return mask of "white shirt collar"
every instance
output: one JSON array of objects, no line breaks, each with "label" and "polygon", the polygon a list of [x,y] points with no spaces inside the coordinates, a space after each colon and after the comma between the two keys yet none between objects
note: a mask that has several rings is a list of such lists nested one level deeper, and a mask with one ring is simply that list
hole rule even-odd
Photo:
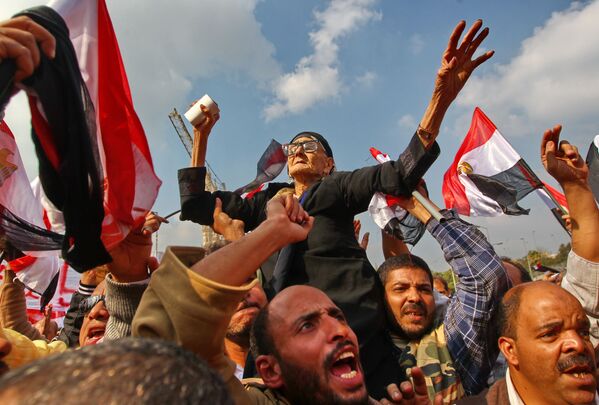
[{"label": "white shirt collar", "polygon": [[[506,382],[508,397],[510,405],[525,405],[524,401],[521,398],[517,392],[512,382],[510,374],[509,367],[506,372],[505,380]],[[597,393],[594,398],[593,404],[599,405],[599,399]]]}]

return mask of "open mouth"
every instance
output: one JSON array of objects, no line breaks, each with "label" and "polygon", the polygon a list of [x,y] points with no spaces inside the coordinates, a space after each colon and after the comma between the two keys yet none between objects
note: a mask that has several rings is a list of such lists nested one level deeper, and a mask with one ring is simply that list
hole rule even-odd
[{"label": "open mouth", "polygon": [[358,368],[356,355],[350,350],[344,350],[340,352],[333,362],[330,369],[331,373],[335,376],[345,380],[351,380],[355,378],[359,375],[359,370]]},{"label": "open mouth", "polygon": [[84,344],[85,346],[90,345],[96,344],[102,341],[104,337],[105,333],[105,327],[94,327],[96,328],[91,328],[88,332],[87,338]]},{"label": "open mouth", "polygon": [[591,367],[587,365],[578,365],[571,367],[568,369],[563,371],[564,374],[567,374],[572,376],[576,378],[583,379],[593,375],[593,371]]}]

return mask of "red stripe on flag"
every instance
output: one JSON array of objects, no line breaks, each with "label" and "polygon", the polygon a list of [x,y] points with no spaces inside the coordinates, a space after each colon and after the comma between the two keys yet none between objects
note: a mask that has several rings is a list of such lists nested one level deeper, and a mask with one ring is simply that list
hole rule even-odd
[{"label": "red stripe on flag", "polygon": [[12,271],[16,273],[25,269],[32,265],[37,259],[38,258],[31,256],[27,255],[16,259],[9,262],[9,265]]},{"label": "red stripe on flag", "polygon": [[488,117],[484,114],[480,108],[476,107],[474,111],[470,128],[459,149],[453,162],[444,175],[442,191],[446,207],[456,209],[460,215],[470,215],[470,207],[463,184],[459,181],[457,168],[462,156],[466,153],[482,145],[491,139],[492,135],[496,131],[496,127]]},{"label": "red stripe on flag", "polygon": [[135,195],[136,174],[135,161],[132,146],[137,147],[150,166],[153,167],[151,155],[142,125],[134,109],[126,74],[115,34],[104,0],[98,0],[98,100],[99,126],[106,155],[105,166],[106,175],[105,184],[105,202],[109,209],[116,219],[127,224],[132,224],[134,220],[132,213]]},{"label": "red stripe on flag", "polygon": [[548,192],[552,195],[555,200],[567,211],[569,212],[569,208],[564,194],[561,193],[546,183],[542,182]]}]

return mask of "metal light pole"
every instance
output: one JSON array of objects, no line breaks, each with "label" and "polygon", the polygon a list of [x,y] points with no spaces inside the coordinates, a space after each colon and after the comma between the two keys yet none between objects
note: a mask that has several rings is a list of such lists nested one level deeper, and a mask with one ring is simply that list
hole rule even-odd
[{"label": "metal light pole", "polygon": [[526,258],[528,269],[529,274],[532,280],[533,276],[530,263],[528,246],[526,241],[524,238],[520,238],[520,240],[522,240],[524,244],[524,246],[526,253]]}]

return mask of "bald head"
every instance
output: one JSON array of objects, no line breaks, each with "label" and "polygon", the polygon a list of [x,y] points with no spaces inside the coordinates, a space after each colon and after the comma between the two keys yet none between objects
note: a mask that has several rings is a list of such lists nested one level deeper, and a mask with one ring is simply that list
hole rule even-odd
[{"label": "bald head", "polygon": [[524,308],[529,313],[537,311],[543,311],[543,306],[554,305],[557,303],[567,303],[582,310],[582,306],[574,296],[559,286],[549,282],[541,281],[520,284],[510,289],[504,296],[498,309],[497,328],[499,336],[509,337],[513,339],[517,338],[517,326],[521,319],[521,313],[520,308]]},{"label": "bald head", "polygon": [[278,352],[275,345],[271,328],[271,322],[284,322],[291,319],[292,313],[299,312],[305,309],[306,305],[316,302],[320,302],[331,307],[336,307],[335,305],[325,293],[318,289],[310,286],[302,285],[294,285],[286,288],[279,293],[260,311],[255,320],[252,329],[250,339],[250,348],[252,355],[256,358],[260,355],[268,355],[272,354],[278,356]]}]

